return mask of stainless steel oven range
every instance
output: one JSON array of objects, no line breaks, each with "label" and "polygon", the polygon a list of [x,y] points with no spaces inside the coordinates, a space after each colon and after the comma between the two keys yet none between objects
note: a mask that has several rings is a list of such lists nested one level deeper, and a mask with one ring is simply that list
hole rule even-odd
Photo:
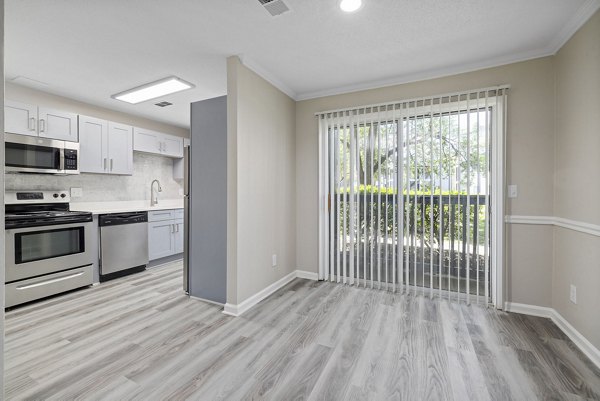
[{"label": "stainless steel oven range", "polygon": [[5,196],[5,306],[9,307],[92,284],[93,280],[92,269],[93,258],[92,251],[92,214],[88,212],[69,211],[69,191],[6,191]]}]

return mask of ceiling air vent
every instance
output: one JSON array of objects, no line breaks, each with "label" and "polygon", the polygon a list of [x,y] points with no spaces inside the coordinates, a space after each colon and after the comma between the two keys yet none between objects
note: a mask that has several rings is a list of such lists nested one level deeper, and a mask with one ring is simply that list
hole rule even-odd
[{"label": "ceiling air vent", "polygon": [[267,11],[273,16],[277,16],[289,11],[288,6],[281,0],[258,0],[260,4],[262,4]]},{"label": "ceiling air vent", "polygon": [[167,101],[163,101],[161,102],[155,104],[155,105],[160,107],[164,107],[172,105],[173,104]]}]

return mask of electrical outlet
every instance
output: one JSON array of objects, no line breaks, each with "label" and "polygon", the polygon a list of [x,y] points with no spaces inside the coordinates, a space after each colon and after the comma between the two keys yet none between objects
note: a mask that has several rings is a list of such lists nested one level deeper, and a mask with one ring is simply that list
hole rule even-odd
[{"label": "electrical outlet", "polygon": [[570,301],[575,304],[577,304],[577,290],[575,285],[571,284],[570,287]]},{"label": "electrical outlet", "polygon": [[517,187],[517,185],[508,185],[508,197],[511,198],[517,198],[518,194]]},{"label": "electrical outlet", "polygon": [[70,193],[71,197],[75,198],[77,197],[81,197],[83,196],[83,192],[82,188],[75,187],[71,187],[73,188],[70,188]]},{"label": "electrical outlet", "polygon": [[272,267],[276,267],[277,265],[277,256],[278,255],[274,254],[272,256]]}]

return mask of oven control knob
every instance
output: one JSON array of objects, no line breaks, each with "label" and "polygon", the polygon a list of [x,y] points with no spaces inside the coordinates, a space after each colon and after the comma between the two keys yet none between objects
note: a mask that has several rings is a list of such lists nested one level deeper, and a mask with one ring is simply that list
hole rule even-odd
[{"label": "oven control knob", "polygon": [[59,195],[56,193],[54,194],[53,195],[54,198],[58,198]]},{"label": "oven control knob", "polygon": [[65,198],[66,196],[67,195],[63,193],[59,196],[62,198]]}]

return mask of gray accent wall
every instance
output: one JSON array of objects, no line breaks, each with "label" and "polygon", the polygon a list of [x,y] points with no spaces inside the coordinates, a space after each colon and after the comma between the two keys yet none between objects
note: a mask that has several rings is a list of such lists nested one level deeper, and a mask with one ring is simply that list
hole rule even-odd
[{"label": "gray accent wall", "polygon": [[192,103],[191,110],[190,193],[189,228],[189,295],[222,304],[226,303],[227,287],[227,96]]}]

